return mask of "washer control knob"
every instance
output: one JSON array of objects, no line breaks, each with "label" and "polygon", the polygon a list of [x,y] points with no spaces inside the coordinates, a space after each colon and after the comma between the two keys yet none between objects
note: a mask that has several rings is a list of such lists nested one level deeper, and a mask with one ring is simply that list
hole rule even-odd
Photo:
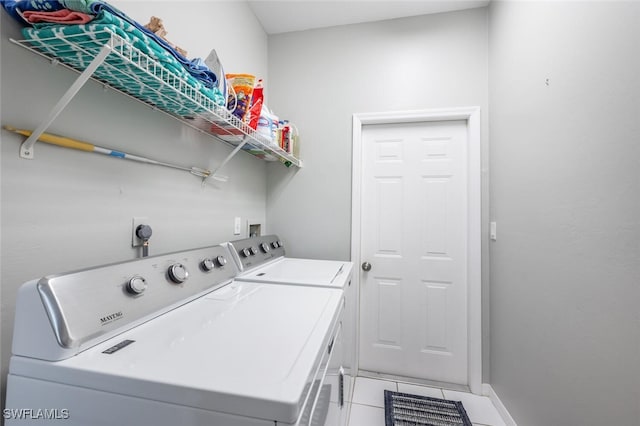
[{"label": "washer control knob", "polygon": [[227,263],[227,261],[225,257],[221,255],[220,255],[215,258],[215,263],[218,267],[222,267],[226,265]]},{"label": "washer control knob", "polygon": [[270,247],[269,244],[265,243],[261,243],[260,246],[261,251],[264,253],[268,253],[270,251]]},{"label": "washer control knob", "polygon": [[279,239],[277,242],[279,248],[285,247],[284,246],[284,245]]},{"label": "washer control knob", "polygon": [[169,267],[168,272],[169,278],[175,283],[179,284],[184,282],[189,278],[189,274],[185,266],[179,263],[175,263]]},{"label": "washer control knob", "polygon": [[128,281],[126,285],[126,289],[130,294],[134,295],[138,295],[142,293],[146,290],[147,286],[146,281],[143,277],[139,276],[134,276]]},{"label": "washer control knob", "polygon": [[258,249],[257,248],[252,246],[251,248],[250,246],[250,251],[252,256],[257,254],[258,253]]},{"label": "washer control knob", "polygon": [[251,250],[249,248],[245,248],[241,250],[241,253],[243,257],[247,257],[251,256]]},{"label": "washer control knob", "polygon": [[201,266],[204,271],[207,272],[208,272],[214,269],[215,265],[214,260],[210,258],[206,258],[201,262]]},{"label": "washer control knob", "polygon": [[279,246],[278,241],[275,241],[271,243],[271,247],[275,249],[277,249]]}]

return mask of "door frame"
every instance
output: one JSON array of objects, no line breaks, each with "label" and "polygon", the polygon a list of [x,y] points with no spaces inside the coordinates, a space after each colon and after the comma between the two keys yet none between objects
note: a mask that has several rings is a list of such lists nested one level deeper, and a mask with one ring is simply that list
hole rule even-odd
[{"label": "door frame", "polygon": [[[353,280],[357,290],[357,308],[356,319],[360,322],[360,261],[362,182],[362,129],[364,125],[464,120],[467,124],[468,162],[468,227],[469,231],[468,250],[467,302],[468,318],[468,383],[470,391],[475,394],[482,394],[482,313],[481,270],[481,144],[480,107],[463,107],[458,108],[362,113],[353,114],[352,143],[352,193],[351,258],[356,264]],[[360,326],[356,330],[356,344],[355,371],[358,372],[359,362]]]}]

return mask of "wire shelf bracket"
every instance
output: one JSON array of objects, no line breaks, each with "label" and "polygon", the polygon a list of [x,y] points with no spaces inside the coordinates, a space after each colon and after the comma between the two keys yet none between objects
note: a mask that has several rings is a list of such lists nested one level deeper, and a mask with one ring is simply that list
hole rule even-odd
[{"label": "wire shelf bracket", "polygon": [[20,157],[27,159],[34,159],[34,146],[38,139],[65,108],[89,79],[98,67],[101,65],[112,50],[110,45],[104,45],[98,54],[89,65],[77,78],[49,113],[47,117],[21,145],[20,150]]}]

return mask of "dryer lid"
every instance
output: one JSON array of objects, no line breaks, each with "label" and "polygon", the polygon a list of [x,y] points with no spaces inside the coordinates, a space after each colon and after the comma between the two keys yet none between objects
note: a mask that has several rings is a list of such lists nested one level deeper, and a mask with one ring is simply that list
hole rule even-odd
[{"label": "dryer lid", "polygon": [[281,258],[276,261],[270,263],[265,266],[251,270],[239,276],[238,279],[260,282],[266,282],[288,284],[294,284],[343,288],[350,277],[352,266],[351,262],[320,260],[289,258]]}]

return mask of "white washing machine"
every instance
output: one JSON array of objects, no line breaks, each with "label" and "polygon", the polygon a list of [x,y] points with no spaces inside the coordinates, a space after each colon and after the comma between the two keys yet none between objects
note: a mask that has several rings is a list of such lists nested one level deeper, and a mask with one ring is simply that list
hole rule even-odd
[{"label": "white washing machine", "polygon": [[145,425],[164,426],[302,426],[312,425],[335,426],[340,420],[339,376],[328,374],[341,361],[342,294],[331,289],[288,286],[233,280],[239,272],[226,245],[205,248],[152,257],[33,280],[23,285],[18,295],[12,357],[8,379],[5,417],[8,425],[63,424],[77,426]]},{"label": "white washing machine", "polygon": [[232,241],[228,243],[235,261],[241,271],[235,280],[287,285],[329,288],[340,290],[344,293],[345,307],[343,324],[344,348],[344,393],[347,404],[342,425],[347,423],[355,375],[357,306],[356,308],[357,294],[356,289],[351,283],[353,263],[348,261],[321,260],[286,257],[285,243],[276,235],[268,235]]}]

